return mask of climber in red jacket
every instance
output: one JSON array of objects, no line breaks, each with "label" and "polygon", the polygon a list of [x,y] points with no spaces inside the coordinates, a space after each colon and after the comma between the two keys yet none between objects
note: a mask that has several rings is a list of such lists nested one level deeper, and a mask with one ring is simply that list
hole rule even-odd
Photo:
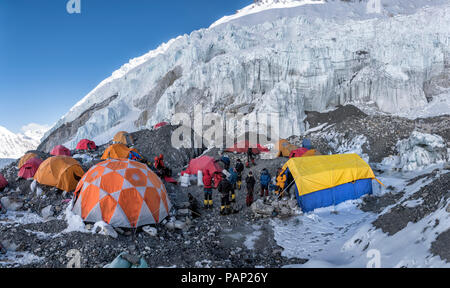
[{"label": "climber in red jacket", "polygon": [[210,174],[209,170],[205,170],[204,172],[203,170],[203,181],[205,198],[204,199],[204,205],[205,209],[209,209],[213,207],[212,190],[213,192],[212,185],[213,187],[212,183],[213,179],[211,174]]},{"label": "climber in red jacket", "polygon": [[165,166],[164,161],[164,157],[161,153],[159,156],[160,157],[155,157],[154,167],[157,172],[158,176],[162,178],[167,177],[171,177],[172,175],[172,170]]}]

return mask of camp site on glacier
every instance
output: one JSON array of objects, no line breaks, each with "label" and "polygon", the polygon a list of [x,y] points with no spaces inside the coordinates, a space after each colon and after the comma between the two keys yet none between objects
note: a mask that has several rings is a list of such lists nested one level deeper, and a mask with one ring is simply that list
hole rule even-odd
[{"label": "camp site on glacier", "polygon": [[0,7],[0,129],[0,268],[256,268],[262,274],[198,275],[190,271],[183,279],[190,283],[204,281],[215,285],[221,281],[271,281],[263,268],[450,268],[450,0],[302,0],[158,1],[101,1],[1,0]]}]

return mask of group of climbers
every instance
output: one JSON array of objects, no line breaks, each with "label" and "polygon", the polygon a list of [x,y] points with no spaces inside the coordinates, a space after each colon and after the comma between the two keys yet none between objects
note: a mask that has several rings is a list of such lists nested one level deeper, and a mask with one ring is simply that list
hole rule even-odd
[{"label": "group of climbers", "polygon": [[[204,209],[211,209],[213,206],[213,188],[216,187],[220,195],[221,201],[220,210],[220,214],[225,215],[232,213],[231,204],[236,202],[236,191],[241,190],[243,182],[243,174],[245,167],[241,159],[238,158],[234,167],[231,165],[231,161],[229,157],[224,155],[218,160],[214,162],[219,165],[219,170],[212,173],[207,169],[202,170],[202,178],[204,189]],[[283,193],[287,179],[286,174],[282,172],[279,168],[274,181],[266,167],[261,172],[259,180],[261,186],[260,197],[266,199],[274,189],[275,194],[281,197]],[[246,203],[247,207],[251,206],[254,200],[254,191],[256,183],[256,178],[251,170],[245,178],[246,196]],[[247,155],[249,163],[254,163],[253,155],[250,149]],[[271,190],[272,185],[275,188]],[[213,182],[216,178],[216,183]],[[214,177],[218,175],[220,177]],[[276,180],[276,185],[274,184]]]},{"label": "group of climbers", "polygon": [[[236,185],[237,173],[233,172],[231,177],[227,177],[224,173],[220,173],[220,181],[217,186],[217,189],[221,196],[221,205],[220,214],[227,214],[231,213],[231,203],[236,202],[235,185]],[[213,179],[215,178],[208,170],[203,171],[204,198],[204,205],[205,209],[211,209],[213,206]],[[230,170],[234,170],[234,168],[230,168]]]},{"label": "group of climbers", "polygon": [[[204,188],[204,205],[205,209],[211,209],[213,206],[213,187],[216,186],[218,191],[221,196],[221,206],[220,213],[223,215],[231,213],[231,203],[236,203],[236,192],[239,175],[242,175],[242,169],[241,168],[237,169],[235,167],[231,167],[231,160],[227,156],[223,156],[220,160],[215,161],[216,164],[223,164],[216,167],[220,167],[219,171],[215,171],[211,173],[208,168],[202,171],[203,175],[202,179]],[[219,183],[212,183],[216,181]],[[241,171],[241,174],[237,171]]]}]

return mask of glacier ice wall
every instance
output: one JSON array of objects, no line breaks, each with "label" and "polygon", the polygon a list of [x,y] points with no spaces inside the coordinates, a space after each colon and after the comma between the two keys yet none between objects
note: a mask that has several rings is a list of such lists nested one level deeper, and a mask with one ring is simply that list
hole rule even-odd
[{"label": "glacier ice wall", "polygon": [[[132,60],[107,79],[68,112],[47,135],[48,147],[63,142],[72,147],[82,138],[90,138],[102,142],[110,135],[125,128],[130,131],[152,126],[158,122],[171,119],[172,115],[179,112],[191,113],[195,104],[201,104],[206,111],[222,113],[237,111],[249,115],[262,112],[280,113],[280,137],[300,134],[304,129],[304,111],[322,111],[341,104],[375,104],[379,110],[389,113],[405,112],[425,106],[428,102],[424,85],[430,79],[448,74],[450,54],[450,3],[439,6],[422,8],[416,14],[357,20],[353,19],[313,18],[303,16],[284,18],[251,26],[224,24],[213,28],[200,30],[179,37],[144,56]],[[54,132],[63,125],[72,122],[83,113],[114,95],[119,95],[106,106],[93,112],[91,117],[67,139],[59,139]]]}]

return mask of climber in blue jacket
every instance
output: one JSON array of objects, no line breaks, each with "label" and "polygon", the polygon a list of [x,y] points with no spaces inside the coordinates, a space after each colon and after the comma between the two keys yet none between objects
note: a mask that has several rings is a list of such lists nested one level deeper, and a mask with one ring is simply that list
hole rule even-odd
[{"label": "climber in blue jacket", "polygon": [[261,187],[261,191],[260,196],[262,197],[266,196],[267,198],[269,195],[269,185],[271,181],[271,177],[267,169],[265,168],[264,168],[261,173],[260,180]]},{"label": "climber in blue jacket", "polygon": [[235,168],[231,167],[230,166],[229,171],[230,175],[228,179],[233,188],[231,192],[231,201],[233,204],[236,200],[236,194],[235,194],[237,179],[238,181],[238,174]]}]

